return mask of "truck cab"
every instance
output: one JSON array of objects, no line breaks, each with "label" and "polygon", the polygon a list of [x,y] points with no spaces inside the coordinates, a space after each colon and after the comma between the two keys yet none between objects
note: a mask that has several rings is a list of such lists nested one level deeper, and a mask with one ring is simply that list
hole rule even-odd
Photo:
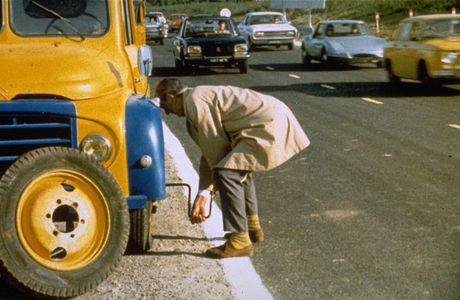
[{"label": "truck cab", "polygon": [[161,116],[158,105],[149,98],[148,77],[152,71],[153,59],[151,49],[145,45],[144,4],[142,0],[65,0],[0,0],[0,123],[0,255],[2,276],[14,286],[30,294],[52,297],[73,297],[87,292],[106,279],[118,264],[125,251],[144,252],[151,246],[151,211],[155,202],[165,197],[164,147]]}]

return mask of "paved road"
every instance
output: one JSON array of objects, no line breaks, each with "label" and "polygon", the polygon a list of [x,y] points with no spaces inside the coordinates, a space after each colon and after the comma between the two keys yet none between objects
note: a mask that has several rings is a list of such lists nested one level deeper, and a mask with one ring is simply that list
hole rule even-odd
[{"label": "paved road", "polygon": [[[226,84],[248,87],[281,99],[293,110],[311,139],[312,146],[278,169],[256,175],[261,218],[267,237],[266,242],[257,246],[253,264],[276,299],[460,299],[460,85],[432,89],[423,88],[419,83],[407,83],[398,89],[387,84],[384,71],[371,65],[355,67],[324,67],[317,64],[307,69],[300,64],[300,50],[261,49],[252,53],[249,73],[243,75],[232,69],[201,70],[191,77],[175,73],[170,40],[164,46],[152,45],[156,61],[153,82],[165,77],[178,77],[191,86],[202,84]],[[182,119],[168,115],[164,120],[184,144],[193,162],[197,164],[199,153],[187,136]]]}]

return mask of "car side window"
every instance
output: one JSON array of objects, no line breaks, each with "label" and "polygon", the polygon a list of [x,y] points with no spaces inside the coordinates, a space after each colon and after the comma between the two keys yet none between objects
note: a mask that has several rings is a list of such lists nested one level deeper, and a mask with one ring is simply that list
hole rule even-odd
[{"label": "car side window", "polygon": [[315,32],[313,36],[315,38],[319,38],[323,36],[324,35],[325,27],[326,27],[325,24],[320,24]]},{"label": "car side window", "polygon": [[422,33],[423,29],[420,23],[418,22],[414,22],[411,27],[410,33],[408,39],[412,41],[418,41],[422,39]]},{"label": "car side window", "polygon": [[400,32],[400,37],[398,38],[402,41],[408,41],[410,38],[411,25],[413,25],[409,22],[407,22],[403,24]]}]

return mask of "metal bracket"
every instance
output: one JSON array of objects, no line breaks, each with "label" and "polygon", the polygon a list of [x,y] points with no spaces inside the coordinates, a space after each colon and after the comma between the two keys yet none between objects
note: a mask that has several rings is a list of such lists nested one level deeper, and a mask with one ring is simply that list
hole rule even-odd
[{"label": "metal bracket", "polygon": [[[188,217],[191,218],[192,216],[192,204],[191,191],[191,187],[189,184],[185,183],[166,183],[165,186],[168,187],[186,187],[188,191],[188,209],[187,207]],[[207,220],[211,215],[212,211],[212,204],[214,197],[214,192],[212,191],[211,193],[209,211],[208,215],[206,217]]]}]

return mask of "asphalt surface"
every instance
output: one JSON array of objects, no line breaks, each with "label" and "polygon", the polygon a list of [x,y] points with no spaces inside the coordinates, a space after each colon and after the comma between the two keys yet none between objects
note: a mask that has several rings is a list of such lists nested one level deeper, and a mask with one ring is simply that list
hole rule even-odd
[{"label": "asphalt surface", "polygon": [[[270,172],[256,174],[261,222],[266,234],[266,242],[257,245],[253,263],[264,283],[276,299],[460,299],[460,85],[428,88],[414,82],[408,82],[397,88],[386,82],[385,72],[372,65],[324,67],[318,64],[307,68],[301,65],[299,48],[289,52],[286,48],[261,48],[251,53],[249,74],[239,74],[238,69],[200,69],[195,74],[183,76],[175,71],[170,39],[163,45],[152,45],[155,59],[152,84],[165,77],[177,77],[190,86],[203,85],[232,85],[251,88],[274,96],[282,100],[293,110],[312,142],[309,148],[282,166]],[[193,163],[197,165],[200,153],[187,134],[183,119],[173,116],[165,116],[166,123],[182,142]]]}]

